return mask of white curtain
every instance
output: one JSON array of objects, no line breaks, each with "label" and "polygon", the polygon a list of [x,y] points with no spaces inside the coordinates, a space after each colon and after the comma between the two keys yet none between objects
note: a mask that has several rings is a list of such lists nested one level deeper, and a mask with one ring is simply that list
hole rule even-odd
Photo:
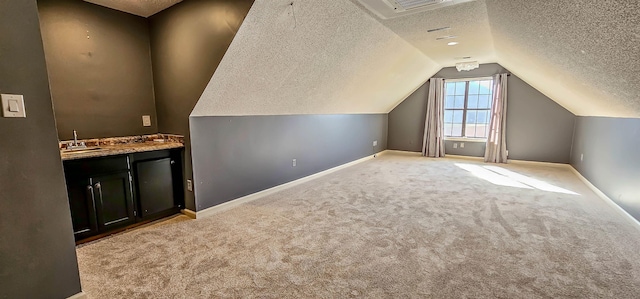
[{"label": "white curtain", "polygon": [[498,163],[507,163],[506,127],[507,101],[507,74],[496,74],[493,79],[493,97],[491,111],[490,129],[485,152],[485,162]]},{"label": "white curtain", "polygon": [[425,126],[423,141],[422,155],[429,157],[444,157],[445,153],[444,140],[444,132],[443,128],[444,124],[444,79],[440,78],[431,78],[430,81],[426,115]]}]

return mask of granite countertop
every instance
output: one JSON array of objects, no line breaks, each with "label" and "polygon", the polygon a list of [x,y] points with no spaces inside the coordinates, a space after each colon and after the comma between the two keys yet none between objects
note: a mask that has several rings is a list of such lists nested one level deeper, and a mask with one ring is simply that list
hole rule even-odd
[{"label": "granite countertop", "polygon": [[[84,150],[70,151],[64,150],[65,144],[69,144],[69,141],[60,142],[60,147],[61,157],[63,161],[117,155],[171,149],[180,148],[184,147],[182,136],[172,135],[167,135],[155,134],[157,135],[134,136],[83,140],[86,144],[88,148]],[[160,142],[153,140],[160,140]]]}]

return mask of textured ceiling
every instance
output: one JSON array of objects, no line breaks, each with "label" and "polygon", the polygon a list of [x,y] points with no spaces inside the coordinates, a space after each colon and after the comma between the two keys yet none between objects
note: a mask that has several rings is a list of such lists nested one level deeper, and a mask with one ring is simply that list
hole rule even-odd
[{"label": "textured ceiling", "polygon": [[152,15],[176,4],[183,0],[84,0],[84,1],[125,12],[144,17],[148,17]]},{"label": "textured ceiling", "polygon": [[[493,43],[485,1],[475,1],[439,9],[404,16],[391,19],[381,19],[362,6],[358,0],[349,0],[360,7],[364,11],[420,50],[427,56],[444,66],[453,66],[456,62],[467,61],[477,61],[481,63],[488,63],[496,61]],[[455,39],[436,40],[438,37],[456,35]],[[429,29],[451,27],[447,30],[428,32]],[[448,46],[447,43],[453,41],[460,42],[455,46]],[[472,59],[455,59],[470,56]]]},{"label": "textured ceiling", "polygon": [[212,115],[328,114],[365,113],[386,113],[440,69],[439,65],[349,1],[296,1],[292,7],[289,0],[256,0],[229,49],[193,111],[191,116]]},{"label": "textured ceiling", "polygon": [[609,116],[618,117],[640,117],[640,0],[559,0],[555,1],[541,0],[513,1],[509,0],[486,0],[498,62],[558,103],[577,115]]},{"label": "textured ceiling", "polygon": [[[482,0],[386,20],[380,19],[359,4],[358,0],[309,1],[295,0],[292,9],[290,0],[257,0],[195,110],[193,115],[220,115],[326,113],[372,113],[387,112],[440,68],[452,66],[459,61],[476,60],[482,63],[497,62],[573,113],[588,116],[640,117],[640,0]],[[450,30],[428,33],[428,29],[450,26]],[[434,40],[444,35],[456,35],[456,40]],[[455,46],[446,46],[449,41],[460,42]],[[458,58],[466,56],[473,58],[464,60]]]}]

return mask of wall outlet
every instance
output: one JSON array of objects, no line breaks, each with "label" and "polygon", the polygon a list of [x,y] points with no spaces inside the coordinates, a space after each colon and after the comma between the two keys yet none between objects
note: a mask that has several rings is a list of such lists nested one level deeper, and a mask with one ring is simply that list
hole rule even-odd
[{"label": "wall outlet", "polygon": [[193,185],[192,180],[188,179],[187,182],[187,190],[193,192]]},{"label": "wall outlet", "polygon": [[584,158],[584,156],[581,152],[580,159],[581,163],[582,162]]},{"label": "wall outlet", "polygon": [[143,126],[146,127],[150,127],[151,125],[151,120],[150,115],[143,115],[142,118],[143,122]]},{"label": "wall outlet", "polygon": [[292,167],[296,167],[297,163],[297,160],[296,159],[292,159]]},{"label": "wall outlet", "polygon": [[509,154],[509,152],[507,149],[506,151],[506,155],[508,158]]},{"label": "wall outlet", "polygon": [[454,149],[457,149],[458,148],[458,144],[456,143],[454,143],[453,146]]},{"label": "wall outlet", "polygon": [[460,143],[460,148],[464,148],[464,146],[465,148],[464,143]]},{"label": "wall outlet", "polygon": [[375,140],[374,142],[373,140],[373,145],[374,147],[377,146],[377,140]]}]

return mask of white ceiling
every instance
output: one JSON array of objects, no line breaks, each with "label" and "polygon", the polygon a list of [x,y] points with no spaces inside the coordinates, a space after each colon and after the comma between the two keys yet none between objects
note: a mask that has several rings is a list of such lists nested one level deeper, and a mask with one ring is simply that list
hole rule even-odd
[{"label": "white ceiling", "polygon": [[525,1],[487,0],[486,3],[498,62],[537,89],[575,114],[587,116],[640,117],[640,0],[558,0],[554,1],[532,0]]},{"label": "white ceiling", "polygon": [[[481,0],[390,19],[381,19],[354,0],[312,1],[295,0],[292,9],[290,0],[257,0],[194,111],[192,115],[226,115],[324,113],[386,113],[442,67],[449,67],[460,61],[475,60],[481,63],[497,62],[573,113],[579,115],[625,117],[640,117],[640,1],[632,0],[532,0],[524,1],[502,0]],[[436,37],[455,34],[458,46],[446,46],[448,40],[437,41]],[[428,29],[450,26],[450,30],[428,33]],[[466,60],[456,59],[465,56],[473,57]]]},{"label": "white ceiling", "polygon": [[[380,19],[361,5],[358,0],[351,0],[351,2],[359,6],[364,11],[390,29],[395,33],[413,45],[436,62],[444,66],[453,66],[456,62],[467,61],[477,61],[481,63],[487,63],[496,62],[494,45],[486,7],[484,1],[475,1],[423,12],[390,19]],[[451,35],[456,36],[456,39],[436,40],[436,38]],[[451,27],[447,30],[432,32],[427,30],[444,27]],[[446,45],[453,40],[461,43],[453,47]],[[456,58],[472,56],[472,59],[456,59]]]},{"label": "white ceiling", "polygon": [[389,29],[369,16],[349,1],[297,1],[291,6],[291,0],[256,0],[241,27],[191,115],[266,115],[301,114],[386,113],[439,70],[440,66]]},{"label": "white ceiling", "polygon": [[84,1],[121,11],[144,17],[148,17],[172,6],[182,1],[183,0],[84,0]]}]

